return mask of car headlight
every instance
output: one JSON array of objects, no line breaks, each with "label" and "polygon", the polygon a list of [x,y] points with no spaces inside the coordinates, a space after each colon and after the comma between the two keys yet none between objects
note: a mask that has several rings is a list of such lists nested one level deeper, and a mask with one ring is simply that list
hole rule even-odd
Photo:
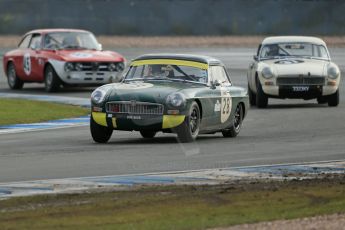
[{"label": "car headlight", "polygon": [[65,63],[65,64],[64,68],[66,72],[69,72],[73,70],[74,68],[74,64],[70,62],[69,62]]},{"label": "car headlight", "polygon": [[83,67],[83,64],[81,63],[77,63],[75,66],[76,71],[82,71]]},{"label": "car headlight", "polygon": [[125,66],[126,65],[122,62],[119,62],[118,64],[117,62],[116,69],[119,73],[120,72],[124,70]]},{"label": "car headlight", "polygon": [[100,87],[93,91],[91,95],[91,101],[96,104],[99,104],[103,102],[108,91],[111,87],[112,86],[106,85],[101,87]]},{"label": "car headlight", "polygon": [[330,65],[328,68],[328,77],[332,79],[335,79],[339,77],[340,73],[339,69],[335,66],[334,65]]},{"label": "car headlight", "polygon": [[181,93],[173,93],[169,95],[168,94],[167,100],[167,104],[169,104],[175,107],[180,107],[184,105],[186,100],[185,101],[185,96]]},{"label": "car headlight", "polygon": [[272,78],[274,75],[272,69],[269,67],[264,67],[262,70],[262,76],[267,79]]},{"label": "car headlight", "polygon": [[117,67],[115,63],[110,63],[108,66],[109,71],[114,72],[112,71],[116,71]]}]

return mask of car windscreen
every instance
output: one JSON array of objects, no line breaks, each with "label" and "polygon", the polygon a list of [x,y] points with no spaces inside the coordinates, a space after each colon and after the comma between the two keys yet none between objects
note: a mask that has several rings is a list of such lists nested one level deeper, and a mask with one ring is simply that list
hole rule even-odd
[{"label": "car windscreen", "polygon": [[323,45],[314,44],[310,43],[299,43],[296,42],[292,43],[285,43],[267,44],[262,47],[260,54],[260,59],[268,59],[286,57],[299,57],[310,58],[329,59],[329,57],[328,53],[326,49]]},{"label": "car windscreen", "polygon": [[44,48],[47,49],[87,49],[98,50],[98,43],[96,39],[93,34],[85,32],[52,32],[54,33],[49,33],[45,35],[44,42]]},{"label": "car windscreen", "polygon": [[174,63],[174,60],[170,63],[162,64],[156,64],[153,60],[153,64],[146,63],[140,64],[132,63],[130,68],[126,75],[125,79],[126,81],[133,80],[163,80],[180,81],[184,81],[200,83],[207,84],[208,81],[207,64],[200,64],[200,67],[197,63],[195,66],[191,65],[186,65],[178,63]]}]

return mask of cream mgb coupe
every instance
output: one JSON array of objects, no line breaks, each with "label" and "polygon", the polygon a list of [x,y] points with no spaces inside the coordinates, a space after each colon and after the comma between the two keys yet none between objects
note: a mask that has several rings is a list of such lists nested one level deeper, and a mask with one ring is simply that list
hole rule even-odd
[{"label": "cream mgb coupe", "polygon": [[278,37],[267,37],[259,46],[253,61],[250,65],[247,73],[248,83],[248,92],[251,105],[255,105],[260,108],[265,108],[268,104],[268,98],[298,98],[307,100],[316,98],[319,104],[328,103],[329,106],[337,106],[339,103],[339,95],[340,71],[337,65],[332,62],[326,45],[324,41],[315,37],[293,36],[282,36]]}]

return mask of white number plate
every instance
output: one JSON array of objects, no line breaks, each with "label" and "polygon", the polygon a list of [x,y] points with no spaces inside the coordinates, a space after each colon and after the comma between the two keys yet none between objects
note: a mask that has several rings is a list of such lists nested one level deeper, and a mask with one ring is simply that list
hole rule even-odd
[{"label": "white number plate", "polygon": [[309,86],[293,86],[292,88],[294,92],[305,92],[309,91]]}]

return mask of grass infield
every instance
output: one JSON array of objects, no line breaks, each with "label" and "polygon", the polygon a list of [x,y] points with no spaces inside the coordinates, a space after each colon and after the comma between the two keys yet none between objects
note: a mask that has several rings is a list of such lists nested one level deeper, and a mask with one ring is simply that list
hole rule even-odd
[{"label": "grass infield", "polygon": [[243,182],[214,186],[163,186],[135,187],[127,191],[108,191],[63,195],[43,195],[30,197],[14,198],[0,201],[0,229],[122,229],[142,229],[146,230],[165,229],[203,229],[247,223],[251,223],[281,219],[290,219],[318,215],[345,212],[345,175],[339,177],[298,181],[272,182]]},{"label": "grass infield", "polygon": [[79,106],[66,105],[54,103],[28,100],[14,99],[8,99],[0,98],[0,105],[1,108],[0,113],[0,125],[31,123],[42,122],[51,120],[76,117],[86,115],[90,112],[89,109],[79,107]]}]

